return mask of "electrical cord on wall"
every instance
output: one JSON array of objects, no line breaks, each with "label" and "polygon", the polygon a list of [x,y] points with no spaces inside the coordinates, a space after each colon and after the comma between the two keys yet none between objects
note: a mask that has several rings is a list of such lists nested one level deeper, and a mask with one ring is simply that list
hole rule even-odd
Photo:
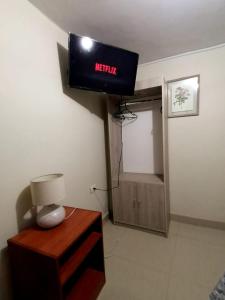
[{"label": "electrical cord on wall", "polygon": [[123,148],[123,142],[121,142],[121,148],[119,162],[118,167],[117,182],[117,186],[107,189],[98,188],[94,187],[93,190],[106,191],[110,191],[114,189],[116,189],[120,187],[120,170],[122,158]]},{"label": "electrical cord on wall", "polygon": [[63,219],[67,220],[68,219],[73,215],[77,208],[74,208],[70,213],[70,214]]},{"label": "electrical cord on wall", "polygon": [[[133,113],[132,111],[128,109],[126,99],[124,99],[124,108],[122,108],[122,99],[123,101],[122,95],[120,100],[119,107],[119,111],[118,111],[113,114],[113,118],[118,119],[121,123],[126,120],[132,121],[131,122],[136,120],[137,118],[137,114]],[[117,182],[117,186],[110,188],[106,189],[98,188],[94,187],[93,190],[96,191],[96,190],[101,191],[110,191],[116,189],[120,187],[120,170],[122,158],[123,148],[123,143],[121,140],[121,149],[118,168]],[[122,135],[122,124],[121,126],[121,137]]]}]

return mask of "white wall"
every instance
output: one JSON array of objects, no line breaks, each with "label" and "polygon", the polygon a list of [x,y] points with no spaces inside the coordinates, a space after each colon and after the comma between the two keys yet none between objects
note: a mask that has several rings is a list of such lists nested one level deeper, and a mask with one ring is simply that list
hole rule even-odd
[{"label": "white wall", "polygon": [[50,21],[26,0],[15,1],[14,0],[0,1],[0,134],[0,247],[1,251],[0,264],[0,299],[5,300],[9,298],[7,263],[5,247],[7,239],[16,233],[26,222],[22,217],[31,206],[28,184],[31,178],[47,173],[60,172],[65,174],[67,197],[64,204],[107,212],[107,200],[106,193],[102,192],[94,194],[89,194],[89,186],[94,183],[98,186],[106,187],[106,169],[105,154],[103,100],[99,98],[98,94],[82,91],[71,92],[68,88],[63,91],[60,70],[58,51],[65,59],[67,43],[67,34]]},{"label": "white wall", "polygon": [[225,47],[219,47],[205,51],[189,54],[139,66],[138,73],[138,80],[146,80],[152,77],[157,77],[164,76],[166,80],[170,80],[186,76],[200,74],[200,116],[173,118],[169,119],[169,157],[170,179],[171,205],[171,212],[175,214],[215,221],[225,222],[225,130]]},{"label": "white wall", "polygon": [[157,101],[151,103],[147,109],[136,111],[131,107],[131,110],[134,111],[137,116],[137,120],[125,123],[122,128],[123,152],[123,171],[126,172],[140,173],[159,174],[163,174],[162,147],[162,116],[160,112],[161,105],[161,101]]}]

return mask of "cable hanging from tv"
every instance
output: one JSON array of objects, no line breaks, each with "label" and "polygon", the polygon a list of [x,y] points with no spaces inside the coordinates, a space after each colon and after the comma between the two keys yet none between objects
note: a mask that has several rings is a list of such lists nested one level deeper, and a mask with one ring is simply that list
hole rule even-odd
[{"label": "cable hanging from tv", "polygon": [[129,121],[138,119],[137,118],[137,114],[136,114],[130,110],[127,106],[127,103],[125,98],[123,102],[122,95],[120,101],[118,108],[118,109],[113,115],[113,116],[115,119],[119,119],[121,121],[129,120]]}]

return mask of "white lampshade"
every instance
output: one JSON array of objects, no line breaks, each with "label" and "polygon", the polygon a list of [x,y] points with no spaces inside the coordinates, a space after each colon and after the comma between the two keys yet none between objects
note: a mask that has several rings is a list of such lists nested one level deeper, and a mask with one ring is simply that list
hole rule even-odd
[{"label": "white lampshade", "polygon": [[43,206],[58,203],[65,199],[66,194],[65,191],[64,177],[63,174],[50,174],[48,175],[44,175],[33,179],[30,184],[31,188],[32,201],[34,205],[41,205]]}]

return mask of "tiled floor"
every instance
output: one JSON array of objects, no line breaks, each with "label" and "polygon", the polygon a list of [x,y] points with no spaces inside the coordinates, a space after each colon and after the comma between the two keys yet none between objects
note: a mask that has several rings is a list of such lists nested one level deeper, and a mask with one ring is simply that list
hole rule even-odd
[{"label": "tiled floor", "polygon": [[125,227],[113,225],[109,220],[104,226],[104,235],[105,261],[107,282],[98,299],[101,300],[208,300],[208,295],[225,271],[225,231],[217,230],[174,222],[171,222],[169,235],[169,239],[149,233]]}]

